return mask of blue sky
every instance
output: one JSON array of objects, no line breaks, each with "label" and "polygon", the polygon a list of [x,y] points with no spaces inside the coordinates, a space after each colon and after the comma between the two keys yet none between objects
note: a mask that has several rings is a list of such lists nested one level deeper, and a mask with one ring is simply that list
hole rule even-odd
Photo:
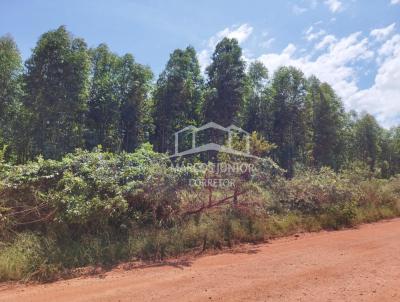
[{"label": "blue sky", "polygon": [[247,61],[260,60],[273,72],[278,66],[291,64],[300,68],[308,75],[315,74],[321,79],[330,83],[344,100],[347,109],[372,112],[384,126],[389,127],[400,123],[400,0],[350,0],[246,1],[139,1],[127,0],[105,1],[71,0],[67,1],[33,0],[0,0],[0,35],[9,33],[15,38],[24,59],[28,58],[39,36],[44,32],[64,24],[75,35],[84,38],[90,47],[106,42],[115,53],[132,53],[138,62],[149,65],[157,75],[164,67],[173,49],[193,45],[199,53],[199,59],[203,67],[207,65],[214,46],[224,36],[237,37],[244,50],[244,57]]}]

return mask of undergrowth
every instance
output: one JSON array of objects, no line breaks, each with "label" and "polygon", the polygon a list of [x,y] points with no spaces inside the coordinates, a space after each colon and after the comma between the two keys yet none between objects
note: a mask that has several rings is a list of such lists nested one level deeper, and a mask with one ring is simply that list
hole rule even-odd
[{"label": "undergrowth", "polygon": [[290,179],[281,177],[269,159],[259,164],[257,177],[251,178],[246,175],[234,175],[236,183],[234,195],[228,190],[213,191],[209,188],[189,188],[186,181],[192,177],[206,177],[201,173],[190,168],[177,168],[170,165],[166,157],[151,150],[148,145],[131,154],[111,154],[98,150],[94,152],[80,151],[66,156],[62,161],[39,160],[20,166],[10,166],[0,163],[0,280],[31,280],[48,281],[67,275],[76,268],[88,266],[110,267],[122,261],[143,260],[158,261],[192,251],[201,252],[208,249],[220,249],[244,242],[256,243],[301,232],[341,229],[400,215],[400,178],[378,179],[365,170],[335,172],[328,168],[302,171]]}]

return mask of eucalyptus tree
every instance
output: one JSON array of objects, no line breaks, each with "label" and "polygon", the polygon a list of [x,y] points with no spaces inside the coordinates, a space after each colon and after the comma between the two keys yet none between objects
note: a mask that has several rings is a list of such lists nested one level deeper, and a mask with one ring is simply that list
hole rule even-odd
[{"label": "eucalyptus tree", "polygon": [[90,94],[88,102],[88,111],[86,123],[87,129],[85,137],[87,148],[91,149],[96,146],[100,145],[107,150],[115,151],[119,149],[121,144],[119,132],[120,118],[120,100],[118,92],[118,71],[119,57],[110,51],[107,45],[102,44],[90,51],[91,57],[91,75]]},{"label": "eucalyptus tree", "polygon": [[356,159],[360,160],[364,162],[369,166],[371,170],[375,169],[381,151],[380,140],[382,134],[382,130],[375,118],[371,115],[365,113],[358,119],[354,126],[354,130],[355,134],[354,148],[356,152]]},{"label": "eucalyptus tree", "polygon": [[256,131],[262,133],[266,132],[270,120],[268,107],[270,101],[267,88],[268,70],[260,61],[255,61],[250,64],[247,74],[248,82],[248,97],[246,98],[244,114],[243,127],[250,132]]},{"label": "eucalyptus tree", "polygon": [[44,33],[40,38],[31,56],[26,63],[26,73],[25,77],[26,93],[25,103],[32,115],[32,134],[34,154],[42,154],[47,158],[59,158],[62,154],[73,151],[76,147],[84,147],[83,135],[85,123],[84,119],[88,108],[87,103],[89,95],[89,79],[90,61],[86,43],[82,39],[73,37],[63,25],[56,30]]},{"label": "eucalyptus tree", "polygon": [[243,113],[241,110],[244,105],[247,89],[247,79],[245,69],[245,63],[242,57],[242,51],[236,39],[224,38],[218,43],[212,56],[212,63],[207,67],[206,72],[208,76],[207,89],[203,110],[203,117],[206,122],[212,121],[220,124],[223,126],[227,126],[233,123],[238,124]]},{"label": "eucalyptus tree", "polygon": [[0,148],[7,146],[13,154],[20,153],[25,153],[27,145],[26,138],[26,129],[23,125],[23,121],[20,120],[20,114],[23,110],[21,102],[22,92],[22,65],[20,53],[15,42],[12,37],[7,35],[7,36],[0,37]]},{"label": "eucalyptus tree", "polygon": [[149,135],[153,128],[150,109],[151,109],[151,101],[150,97],[153,74],[149,67],[140,64],[136,62],[131,54],[127,54],[120,58],[119,64],[118,81],[118,94],[120,98],[120,123],[119,130],[121,137],[121,150],[131,152],[141,144],[149,139]]},{"label": "eucalyptus tree", "polygon": [[157,150],[164,152],[170,149],[173,139],[173,133],[189,125],[195,125],[199,124],[200,116],[200,106],[202,102],[203,94],[203,81],[197,57],[194,48],[190,46],[183,50],[177,49],[171,54],[165,69],[158,78],[154,94],[155,103],[154,108],[154,116],[155,132],[154,141]]},{"label": "eucalyptus tree", "polygon": [[288,177],[293,176],[296,162],[304,162],[306,139],[306,92],[307,84],[303,72],[293,67],[280,67],[274,74],[272,81],[272,91],[271,111],[272,127],[271,142],[277,145],[274,156],[279,163],[287,172]]},{"label": "eucalyptus tree", "polygon": [[344,120],[345,118],[343,104],[330,85],[326,83],[322,83],[315,77],[309,78],[308,99],[312,108],[310,122],[311,120],[311,151],[313,165],[319,167],[324,166],[328,166],[338,170],[343,161],[344,143]]}]

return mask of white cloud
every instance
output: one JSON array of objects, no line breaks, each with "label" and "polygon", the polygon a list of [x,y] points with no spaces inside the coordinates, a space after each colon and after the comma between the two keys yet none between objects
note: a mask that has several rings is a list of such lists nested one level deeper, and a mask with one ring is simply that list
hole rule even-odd
[{"label": "white cloud", "polygon": [[211,62],[210,55],[211,57],[211,50],[207,49],[203,49],[203,50],[199,52],[197,56],[202,72],[204,72],[206,68]]},{"label": "white cloud", "polygon": [[259,45],[264,48],[269,48],[275,40],[275,38],[271,38],[267,40],[260,43]]},{"label": "white cloud", "polygon": [[330,11],[334,13],[338,12],[343,8],[342,3],[341,1],[337,0],[326,0],[325,3],[329,7]]},{"label": "white cloud", "polygon": [[296,49],[295,45],[290,43],[283,51],[283,54],[287,54],[287,55],[291,56],[295,53]]},{"label": "white cloud", "polygon": [[333,44],[333,43],[337,41],[336,37],[332,35],[327,35],[314,47],[318,50],[322,49]]},{"label": "white cloud", "polygon": [[245,41],[251,34],[253,30],[253,27],[252,27],[247,24],[243,24],[238,27],[236,26],[237,27],[226,28],[219,32],[215,35],[209,39],[208,45],[210,48],[214,48],[218,42],[224,38],[224,37],[233,38],[237,39],[239,43],[241,43]]},{"label": "white cloud", "polygon": [[350,101],[354,107],[360,110],[365,110],[375,115],[382,124],[387,127],[398,125],[400,118],[400,35],[395,35],[380,48],[379,54],[383,56],[383,62],[379,67],[372,87],[357,92],[350,97]]},{"label": "white cloud", "polygon": [[[344,9],[343,2],[340,0],[299,0],[295,5],[294,3],[291,7],[292,11],[295,15],[300,15],[310,10],[312,10],[316,9],[320,2],[326,5],[332,13],[336,13],[341,11]],[[400,1],[400,0],[391,0],[394,1]],[[354,1],[356,0],[351,0]]]},{"label": "white cloud", "polygon": [[300,15],[306,12],[307,10],[308,12],[308,9],[304,7],[299,6],[296,4],[292,6],[292,12],[296,15]]},{"label": "white cloud", "polygon": [[400,4],[400,0],[391,0],[391,4],[393,5],[398,4]]},{"label": "white cloud", "polygon": [[396,53],[399,47],[400,43],[400,36],[399,34],[395,34],[391,39],[386,41],[381,47],[378,52],[378,53],[381,58],[393,55]]},{"label": "white cloud", "polygon": [[253,27],[252,27],[247,24],[243,24],[239,26],[228,27],[220,31],[209,39],[207,42],[207,48],[199,52],[198,57],[199,63],[203,72],[204,72],[205,68],[209,65],[211,61],[210,57],[215,47],[224,37],[233,38],[237,39],[240,44],[247,40],[247,38],[251,35],[253,31]]},{"label": "white cloud", "polygon": [[[343,99],[346,109],[353,109],[360,112],[364,110],[375,115],[380,123],[387,128],[400,123],[400,34],[385,35],[379,40],[371,33],[376,43],[371,43],[368,37],[360,32],[356,32],[344,37],[339,37],[329,34],[323,34],[309,40],[314,43],[308,48],[297,48],[295,44],[290,43],[280,52],[266,52],[256,57],[252,56],[249,51],[244,51],[244,60],[249,61],[258,60],[264,63],[269,70],[271,74],[281,66],[293,66],[302,70],[306,76],[315,75],[322,81],[327,82],[333,87],[339,96]],[[361,89],[358,85],[358,77],[366,72],[361,67],[366,63],[372,63],[375,59],[378,65],[373,85],[366,89]],[[211,48],[199,52],[199,59],[202,66],[206,66],[210,62]],[[305,33],[306,37],[319,32],[311,26]],[[266,38],[266,34],[262,38]]]},{"label": "white cloud", "polygon": [[307,76],[314,74],[322,80],[331,84],[341,97],[346,101],[352,95],[358,91],[357,82],[357,74],[353,67],[351,66],[354,62],[371,58],[374,54],[368,48],[368,39],[359,37],[362,35],[358,32],[350,35],[335,42],[331,38],[327,38],[331,40],[329,49],[313,60],[309,55],[295,57],[295,45],[289,44],[279,55],[278,53],[261,55],[258,59],[264,63],[269,69],[272,72],[280,66],[287,65],[291,65],[301,69]]},{"label": "white cloud", "polygon": [[296,56],[296,45],[290,44],[280,53],[263,54],[257,59],[263,62],[272,73],[280,66],[294,66],[302,70],[306,76],[315,75],[321,80],[329,83],[342,98],[347,109],[353,109],[359,111],[366,111],[374,114],[380,123],[387,128],[399,124],[400,118],[400,34],[395,35],[380,46],[377,52],[380,64],[372,86],[366,89],[360,89],[357,84],[358,73],[354,63],[371,59],[376,57],[367,38],[362,36],[359,31],[346,37],[338,39],[332,35],[325,36],[315,47],[321,49],[329,45],[328,49],[314,59],[308,55]]},{"label": "white cloud", "polygon": [[389,35],[393,33],[396,24],[394,23],[392,23],[392,24],[386,27],[378,29],[375,29],[370,32],[370,35],[374,37],[378,40],[381,41],[388,37]]},{"label": "white cloud", "polygon": [[310,10],[312,10],[316,8],[318,4],[318,1],[321,1],[319,0],[301,0],[297,2],[301,4],[293,4],[292,7],[292,12],[296,15],[300,15]]},{"label": "white cloud", "polygon": [[316,29],[312,26],[310,26],[305,33],[305,37],[307,41],[312,41],[317,39],[322,36],[326,33],[325,30],[319,29],[321,30],[313,30]]}]

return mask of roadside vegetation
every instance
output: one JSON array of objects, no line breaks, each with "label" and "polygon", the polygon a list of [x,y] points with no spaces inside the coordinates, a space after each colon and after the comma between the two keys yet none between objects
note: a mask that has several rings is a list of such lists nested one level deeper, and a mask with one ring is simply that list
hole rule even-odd
[{"label": "roadside vegetation", "polygon": [[400,214],[400,178],[378,179],[363,164],[337,173],[328,168],[302,170],[291,179],[285,178],[263,159],[254,164],[258,169],[257,177],[251,178],[243,174],[235,176],[235,188],[215,189],[188,186],[188,180],[193,177],[207,177],[191,167],[173,166],[167,156],[153,151],[150,145],[146,144],[133,153],[112,154],[98,149],[93,152],[80,151],[67,155],[60,161],[38,159],[23,165],[1,164],[0,198],[1,202],[0,217],[1,224],[0,269],[1,280],[50,280],[65,275],[72,269],[84,266],[109,266],[120,262],[140,259],[157,261],[191,251],[201,252],[206,249],[217,249],[245,242],[263,242],[269,239],[301,232],[338,229],[381,219],[394,217]]}]

